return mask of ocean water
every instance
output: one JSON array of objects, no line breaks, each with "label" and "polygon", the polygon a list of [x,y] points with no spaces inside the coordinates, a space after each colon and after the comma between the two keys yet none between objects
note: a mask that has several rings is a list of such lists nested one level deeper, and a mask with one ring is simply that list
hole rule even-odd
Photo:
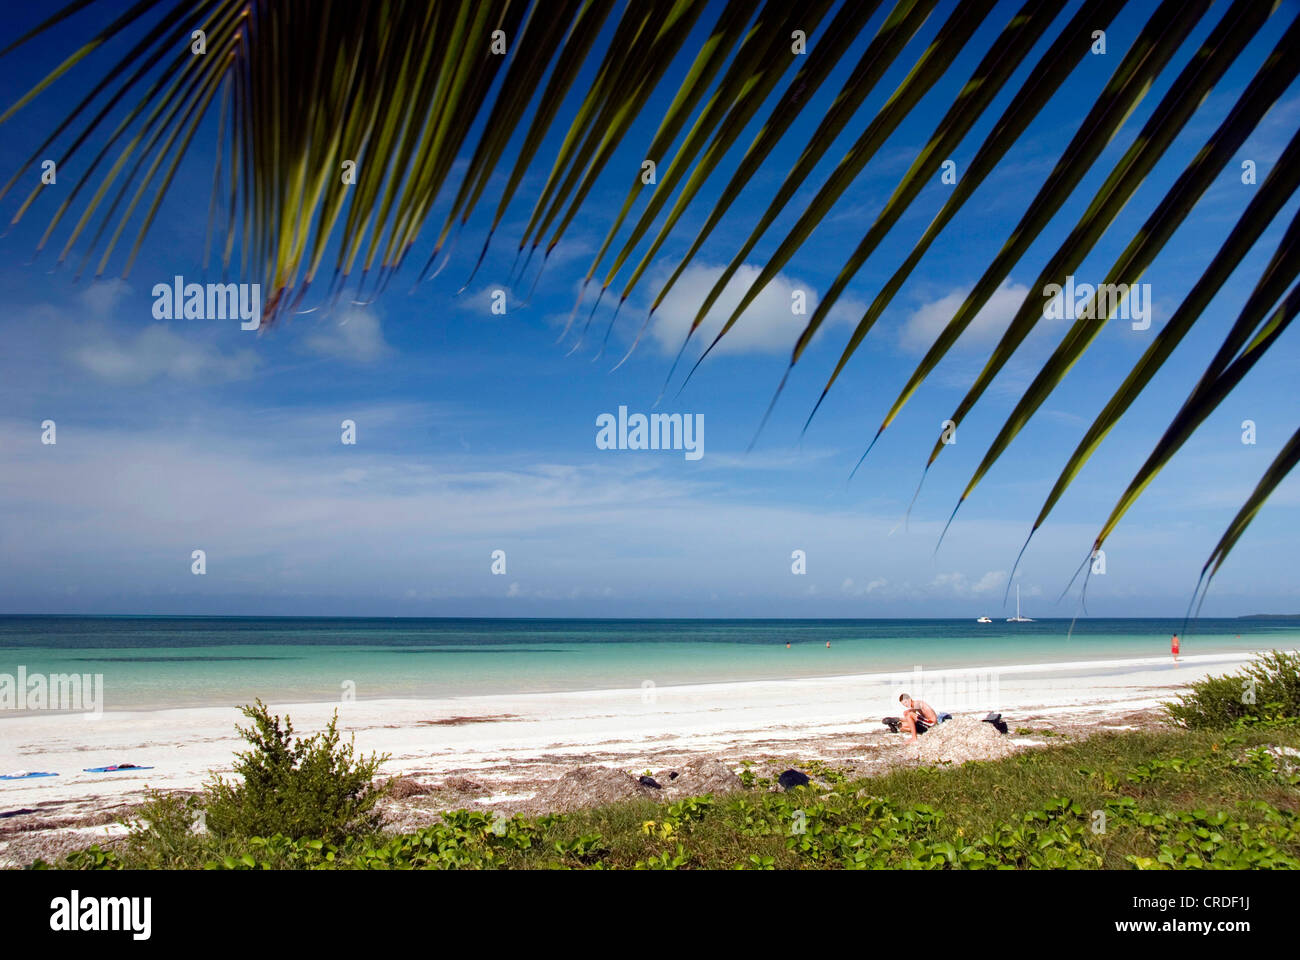
[{"label": "ocean water", "polygon": [[[691,683],[810,677],[932,669],[1168,656],[1171,633],[1184,631],[1180,619],[1086,619],[1077,621],[1071,636],[1069,619],[1048,619],[1025,624],[978,624],[969,620],[579,620],[211,618],[0,616],[0,683],[19,674],[101,674],[105,710],[241,704],[258,697],[272,703],[337,700],[349,691],[355,698],[472,696],[481,694],[630,688]],[[1199,620],[1182,635],[1183,655],[1300,647],[1300,621]]]}]

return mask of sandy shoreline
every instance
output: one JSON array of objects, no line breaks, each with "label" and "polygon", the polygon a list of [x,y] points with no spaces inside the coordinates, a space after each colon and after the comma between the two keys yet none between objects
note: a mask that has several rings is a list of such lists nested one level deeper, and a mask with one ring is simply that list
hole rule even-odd
[{"label": "sandy shoreline", "polygon": [[[777,757],[834,762],[866,769],[908,749],[901,739],[884,734],[879,717],[896,713],[898,692],[905,690],[959,716],[1000,710],[1010,722],[1078,728],[1131,725],[1182,686],[1207,674],[1233,671],[1254,655],[1226,652],[1186,657],[1176,666],[1169,657],[1045,664],[618,690],[483,696],[430,700],[367,700],[343,703],[269,704],[275,713],[290,714],[300,734],[322,728],[337,707],[343,734],[355,734],[358,751],[390,753],[384,774],[467,784],[463,796],[447,795],[443,805],[481,805],[503,810],[526,809],[538,790],[577,765],[596,763],[638,772],[709,755],[737,765],[740,760]],[[24,861],[37,834],[91,840],[116,833],[116,828],[85,824],[110,819],[142,799],[146,788],[195,790],[214,772],[228,772],[234,752],[244,747],[234,730],[243,719],[235,708],[204,707],[139,711],[111,711],[98,716],[61,713],[0,717],[0,773],[27,770],[55,771],[60,776],[0,782],[0,866]],[[154,768],[96,775],[84,768],[126,762]]]}]

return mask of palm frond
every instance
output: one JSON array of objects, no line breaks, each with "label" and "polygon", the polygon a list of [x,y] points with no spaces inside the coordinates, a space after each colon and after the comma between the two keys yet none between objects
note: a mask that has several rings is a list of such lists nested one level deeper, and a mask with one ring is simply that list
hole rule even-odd
[{"label": "palm frond", "polygon": [[[1184,125],[1265,20],[1268,12],[1258,4],[1237,0],[1178,78],[1071,234],[1040,275],[987,364],[952,418],[956,423],[970,409],[991,380],[1042,318],[1043,300],[1040,292],[1057,277],[1063,284]],[[1300,60],[1283,55],[1289,44],[1300,41],[1300,23],[1295,22],[1228,115],[1158,205],[1106,276],[1105,287],[1129,289],[1139,278],[1270,107],[1300,71]],[[963,502],[1027,422],[1088,348],[1109,319],[1106,308],[1098,309],[1095,291],[1079,313],[1073,326],[1020,399],[960,496]],[[931,454],[932,463],[943,446],[941,442]]]},{"label": "palm frond", "polygon": [[[742,158],[737,169],[714,203],[694,242],[656,298],[655,307],[675,282],[736,198],[787,132],[799,113],[801,104],[812,98],[856,39],[879,6],[878,0],[864,0],[858,3],[845,3],[825,31],[825,35],[808,54],[809,62],[800,68]],[[779,76],[779,70],[765,71],[762,86],[745,99],[744,104],[734,107],[712,141],[704,158],[693,170],[664,223],[627,281],[620,295],[620,304],[626,301],[683,214],[709,176],[736,142]],[[607,287],[633,250],[637,241],[653,223],[643,215],[632,235],[626,242],[605,283]]]},{"label": "palm frond", "polygon": [[1213,550],[1202,571],[1202,578],[1208,581],[1215,576],[1231,551],[1267,500],[1300,460],[1300,430],[1296,431],[1284,446],[1230,524]]},{"label": "palm frond", "polygon": [[1182,445],[1270,348],[1300,310],[1300,283],[1291,292],[1262,324],[1258,321],[1272,302],[1270,294],[1284,277],[1295,278],[1300,271],[1300,214],[1290,227],[1281,247],[1225,341],[1225,347],[1244,329],[1248,330],[1249,340],[1233,360],[1216,372],[1212,363],[1116,504],[1093,544],[1097,550],[1115,528],[1122,517]]},{"label": "palm frond", "polygon": [[1208,2],[1183,3],[1179,0],[1164,0],[1150,19],[1119,66],[1007,241],[917,366],[878,428],[876,438],[892,423],[909,399],[961,336],[1010,271],[1052,219],[1142,98],[1194,25],[1208,9]]},{"label": "palm frond", "polygon": [[805,430],[836,380],[854,353],[935,240],[1051,99],[1088,51],[1090,37],[1095,30],[1107,28],[1127,0],[1087,0],[1040,59],[954,186],[952,194],[900,266],[881,289],[857,324],[805,424]]},{"label": "palm frond", "polygon": [[[1149,384],[1262,234],[1300,185],[1300,134],[1296,135],[1280,157],[1204,273],[1160,331],[1090,427],[1063,468],[1034,522],[1031,534],[1043,524],[1065,491],[1109,432]],[[1280,290],[1266,284],[1257,296],[1273,303],[1289,281],[1279,274]]]},{"label": "palm frond", "polygon": [[[911,70],[844,157],[773,254],[766,260],[759,276],[750,285],[712,342],[697,361],[694,370],[735,324],[741,315],[805,241],[909,112],[942,76],[990,12],[994,4],[985,0],[969,0],[957,7]],[[718,279],[693,320],[691,330],[697,329],[738,268],[743,264],[743,250]],[[751,249],[761,233],[756,230],[747,246]],[[969,84],[962,93],[972,90]]]},{"label": "palm frond", "polygon": [[[601,277],[596,303],[620,282],[615,318],[696,206],[702,222],[649,304],[642,332],[846,56],[861,50],[847,78],[696,311],[669,375],[739,270],[851,127],[854,141],[767,258],[691,371],[738,325],[761,292],[793,261],[903,123],[973,46],[994,13],[995,0],[955,2],[871,119],[857,117],[887,73],[919,37],[939,0],[896,0],[873,31],[879,0],[809,0],[805,3],[683,0],[406,0],[344,4],[324,0],[135,0],[65,55],[0,115],[2,126],[111,45],[121,48],[0,189],[0,201],[51,151],[60,168],[87,153],[84,171],[61,195],[36,246],[42,251],[62,229],[59,264],[80,248],[80,267],[102,275],[119,256],[128,275],[213,107],[219,110],[204,265],[218,236],[222,267],[263,283],[265,325],[299,306],[310,289],[330,299],[354,285],[357,298],[382,292],[416,249],[436,209],[440,223],[416,280],[447,265],[456,239],[477,209],[490,203],[492,219],[465,282],[468,287],[512,206],[526,205],[514,264],[523,276],[538,248],[546,265],[627,143],[659,168],[653,190],[625,171],[582,287]],[[1210,0],[1164,0],[1153,10],[1015,227],[895,397],[867,448],[869,452],[1073,195],[1206,14]],[[1080,265],[1280,4],[1235,0],[1193,54],[1063,241],[1036,268],[1038,278],[951,420],[960,423],[1042,319],[1041,291]],[[911,164],[835,273],[792,347],[786,377],[934,175],[1047,37],[1065,5],[1063,0],[1019,0]],[[1094,31],[1109,29],[1126,0],[1083,0],[1020,83],[943,204],[852,329],[808,421],[931,247],[1055,98],[1087,53]],[[1151,382],[1300,186],[1299,135],[1289,144],[1189,293],[1090,426],[1057,478],[1029,534],[1040,527],[1104,439]],[[1286,330],[1298,305],[1299,229],[1294,221],[1196,386],[1100,530],[1099,545],[1173,455]],[[1300,72],[1298,18],[1255,71],[1229,114],[1168,190],[1106,275],[1107,284],[1137,283],[1225,165]],[[1068,330],[1003,425],[962,492],[961,505],[1092,345],[1104,322],[1084,316]],[[1211,578],[1297,457],[1293,436],[1220,541],[1205,570]],[[0,57],[75,21],[95,0],[73,0],[0,50]],[[705,205],[701,194],[756,123],[757,131],[720,191]],[[41,182],[16,197],[15,224],[45,195]],[[789,47],[796,28],[810,38],[804,58]],[[191,53],[193,30],[204,31],[206,53]],[[521,197],[531,172],[539,174],[533,195]],[[648,111],[667,82],[666,107]]]}]

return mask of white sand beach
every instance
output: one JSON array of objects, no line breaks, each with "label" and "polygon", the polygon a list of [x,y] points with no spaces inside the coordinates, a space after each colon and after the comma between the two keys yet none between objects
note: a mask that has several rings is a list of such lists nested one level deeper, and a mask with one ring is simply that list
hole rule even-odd
[{"label": "white sand beach", "polygon": [[[991,709],[1002,712],[1012,728],[1025,723],[1124,728],[1189,682],[1210,674],[1233,671],[1252,658],[1249,653],[1190,655],[1175,666],[1170,657],[1023,665],[1008,667],[577,692],[486,696],[431,700],[374,700],[270,705],[274,713],[289,713],[299,734],[319,730],[337,708],[342,732],[354,735],[359,751],[391,754],[383,772],[420,779],[461,777],[485,788],[474,803],[508,810],[525,807],[538,790],[573,766],[596,763],[638,772],[699,756],[716,756],[728,762],[760,757],[868,762],[884,750],[906,756],[905,738],[886,734],[879,718],[898,713],[897,694],[904,690],[956,715],[982,716]],[[0,772],[51,771],[59,776],[0,782],[0,854],[0,863],[14,865],[22,843],[7,854],[16,837],[36,831],[78,832],[91,840],[121,831],[107,822],[143,798],[145,789],[195,790],[214,772],[229,773],[234,753],[243,747],[234,727],[245,722],[236,708],[208,707],[149,711],[111,711],[98,715],[47,713],[0,718]],[[83,768],[130,762],[153,769],[97,774]]]}]

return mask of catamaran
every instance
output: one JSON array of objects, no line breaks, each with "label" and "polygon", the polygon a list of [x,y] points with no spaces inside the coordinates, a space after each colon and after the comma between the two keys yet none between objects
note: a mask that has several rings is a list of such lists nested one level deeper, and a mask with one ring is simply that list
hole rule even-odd
[{"label": "catamaran", "polygon": [[1020,592],[1018,584],[1017,587],[1017,615],[1013,618],[1007,618],[1006,622],[1018,623],[1033,622],[1035,621],[1031,618],[1026,618],[1021,616],[1020,601]]},{"label": "catamaran", "polygon": [[990,617],[984,616],[979,617],[981,618],[977,618],[977,623],[991,623],[993,622]]}]

